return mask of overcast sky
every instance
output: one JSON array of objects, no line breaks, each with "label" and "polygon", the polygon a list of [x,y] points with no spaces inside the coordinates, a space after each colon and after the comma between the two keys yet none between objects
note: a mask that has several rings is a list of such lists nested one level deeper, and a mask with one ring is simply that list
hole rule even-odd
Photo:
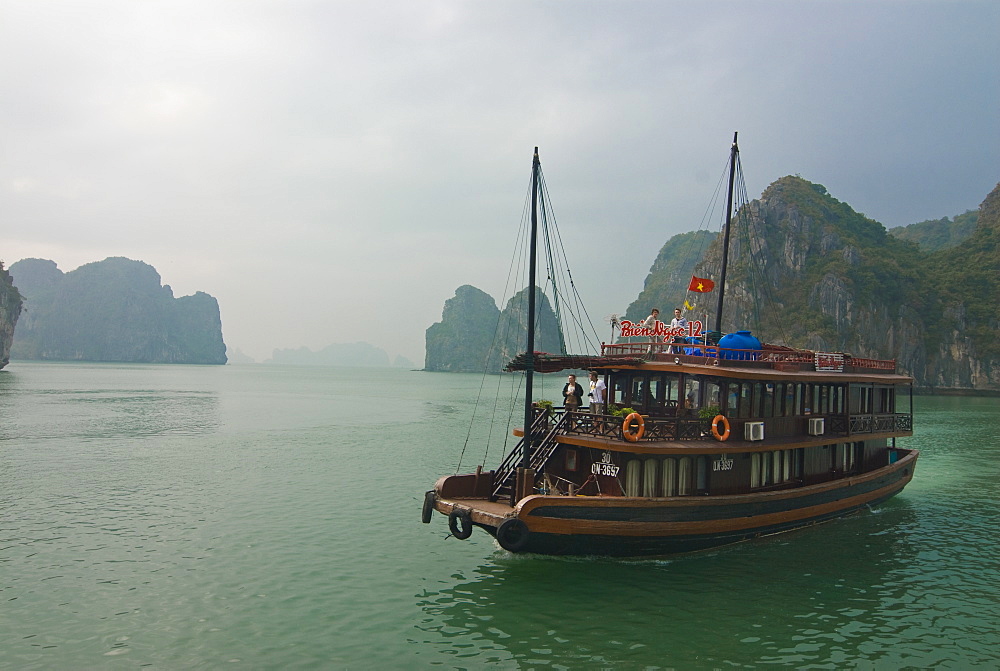
[{"label": "overcast sky", "polygon": [[225,342],[262,361],[274,350],[364,340],[423,365],[424,334],[458,286],[469,283],[501,299],[536,144],[578,289],[595,320],[624,309],[636,297],[660,246],[673,234],[698,229],[726,160],[733,131],[738,131],[750,198],[786,174],[824,184],[833,196],[889,227],[975,210],[1000,177],[1000,2],[982,2],[611,2],[400,1],[396,2],[0,0],[0,259],[47,258],[66,271],[114,255],[151,263],[178,297],[203,290],[220,300]]}]

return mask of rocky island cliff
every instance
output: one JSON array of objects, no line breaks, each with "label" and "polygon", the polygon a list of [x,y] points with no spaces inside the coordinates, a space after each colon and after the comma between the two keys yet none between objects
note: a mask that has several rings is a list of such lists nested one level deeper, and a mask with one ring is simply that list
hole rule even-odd
[{"label": "rocky island cliff", "polygon": [[15,327],[22,310],[22,297],[14,284],[12,275],[4,268],[4,264],[0,261],[0,370],[8,363],[13,340]]},{"label": "rocky island cliff", "polygon": [[[914,377],[918,388],[935,391],[1000,393],[1000,184],[988,195],[976,211],[890,230],[830,195],[824,186],[790,175],[773,182],[758,199],[745,206],[748,216],[734,218],[722,330],[750,329],[770,343],[823,351],[848,352],[856,356],[897,360],[897,369]],[[653,306],[667,312],[688,300],[697,305],[690,315],[714,314],[718,293],[686,294],[691,275],[718,279],[721,262],[721,235],[700,231],[674,236],[662,247],[638,296],[623,317],[640,322]],[[499,312],[490,296],[467,285],[446,303],[442,321],[427,330],[427,370],[481,370]],[[511,341],[502,351],[515,354],[523,346]],[[538,350],[556,352],[559,346],[547,341]],[[490,360],[488,370],[500,370],[502,363]]]},{"label": "rocky island cliff", "polygon": [[153,363],[226,364],[226,350],[222,335],[219,306],[215,298],[202,292],[176,299],[170,287],[162,284],[160,276],[154,268],[140,261],[115,257],[84,265],[65,274],[53,262],[40,259],[26,259],[11,265],[11,273],[17,277],[26,308],[10,352],[14,359],[26,359]]},{"label": "rocky island cliff", "polygon": [[[515,355],[523,350],[527,328],[525,317],[527,301],[527,288],[512,296],[502,313],[490,295],[470,285],[463,285],[456,290],[455,296],[445,302],[441,321],[426,330],[426,347],[425,370],[453,372],[498,373]],[[546,295],[539,289],[537,293],[537,307],[539,316],[536,326],[536,341],[538,351],[560,352],[561,336],[553,310]]]},{"label": "rocky island cliff", "polygon": [[[935,390],[1000,391],[1000,185],[990,193],[975,215],[955,217],[955,224],[968,228],[970,220],[976,222],[973,231],[954,231],[946,244],[919,245],[898,234],[892,235],[879,223],[868,218],[828,194],[824,187],[797,177],[785,177],[774,182],[759,198],[747,205],[752,216],[734,218],[723,329],[750,328],[772,343],[826,351],[845,351],[861,357],[896,359],[900,371],[913,375],[918,386]],[[686,287],[658,271],[654,263],[642,299],[629,307],[628,318],[643,317],[652,303],[669,307],[682,304]],[[692,271],[702,277],[718,277],[722,244],[716,237]],[[714,314],[715,294],[707,294],[699,298]],[[938,226],[934,235],[948,237]],[[655,291],[659,286],[672,287],[669,291]]]}]

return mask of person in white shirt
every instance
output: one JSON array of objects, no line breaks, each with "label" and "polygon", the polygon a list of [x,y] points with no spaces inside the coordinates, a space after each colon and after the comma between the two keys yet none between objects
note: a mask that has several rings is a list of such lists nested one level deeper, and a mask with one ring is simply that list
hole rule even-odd
[{"label": "person in white shirt", "polygon": [[[681,308],[675,308],[674,313],[674,317],[672,320],[670,325],[671,329],[678,328],[678,327],[686,329],[687,327],[687,320],[683,315]],[[680,353],[680,347],[676,350],[671,345],[666,352],[673,353],[675,352]]]},{"label": "person in white shirt", "polygon": [[588,395],[590,403],[589,409],[594,427],[599,430],[602,429],[602,418],[605,412],[606,402],[606,385],[604,381],[600,379],[596,371],[591,371],[589,375],[590,383],[590,391]]},{"label": "person in white shirt", "polygon": [[[655,331],[656,325],[659,315],[659,311],[657,308],[653,308],[650,315],[641,323],[641,326],[650,330],[651,331]],[[660,337],[653,335],[650,338],[650,346],[647,351],[648,355],[659,351]]]}]

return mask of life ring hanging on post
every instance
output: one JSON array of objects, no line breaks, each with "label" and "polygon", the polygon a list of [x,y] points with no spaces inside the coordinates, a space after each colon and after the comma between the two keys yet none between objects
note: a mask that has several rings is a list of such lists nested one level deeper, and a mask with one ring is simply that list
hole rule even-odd
[{"label": "life ring hanging on post", "polygon": [[[723,415],[719,414],[712,420],[711,430],[714,437],[721,442],[726,441],[730,435],[730,425],[727,418]],[[724,429],[720,432],[719,425],[721,424]]]},{"label": "life ring hanging on post", "polygon": [[[635,442],[641,439],[644,434],[644,419],[639,413],[633,412],[626,417],[622,425],[622,430],[624,438],[629,441]],[[632,428],[632,421],[639,423],[637,428],[633,433]]]}]

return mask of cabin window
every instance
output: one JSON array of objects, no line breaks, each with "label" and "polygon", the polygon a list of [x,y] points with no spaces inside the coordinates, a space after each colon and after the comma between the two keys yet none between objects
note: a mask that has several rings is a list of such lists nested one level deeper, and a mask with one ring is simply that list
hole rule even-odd
[{"label": "cabin window", "polygon": [[894,388],[890,387],[883,387],[877,389],[876,399],[874,412],[879,413],[890,413],[894,412],[895,403],[894,394]]},{"label": "cabin window", "polygon": [[709,406],[717,406],[721,407],[721,387],[719,383],[715,382],[706,382],[705,404]]},{"label": "cabin window", "polygon": [[689,457],[683,457],[679,460],[678,473],[678,495],[683,496],[692,494],[692,459]]},{"label": "cabin window", "polygon": [[637,458],[626,462],[626,473],[625,492],[626,496],[635,497],[640,496],[641,486],[641,463]]},{"label": "cabin window", "polygon": [[740,384],[738,383],[732,382],[728,384],[726,407],[724,409],[724,413],[730,417],[739,417],[739,412]]},{"label": "cabin window", "polygon": [[662,490],[663,496],[675,496],[677,492],[677,467],[675,458],[666,458],[663,463],[662,468]]},{"label": "cabin window", "polygon": [[743,418],[748,418],[753,417],[753,383],[744,383],[741,387],[741,395],[739,405],[739,412],[738,417]]},{"label": "cabin window", "polygon": [[850,410],[851,414],[866,414],[871,412],[872,405],[871,388],[867,386],[852,384],[850,390]]},{"label": "cabin window", "polygon": [[663,403],[664,384],[662,379],[654,377],[649,380],[648,397],[646,404],[648,408],[662,407]]},{"label": "cabin window", "polygon": [[708,485],[708,459],[704,456],[698,456],[696,464],[696,490],[699,492],[703,492],[707,491]]},{"label": "cabin window", "polygon": [[694,410],[700,407],[700,399],[701,383],[697,378],[689,377],[684,380],[684,396],[685,408],[689,410]]},{"label": "cabin window", "polygon": [[650,458],[645,460],[643,467],[643,476],[642,495],[645,497],[656,497],[656,492],[657,478],[659,467],[658,459]]},{"label": "cabin window", "polygon": [[624,405],[624,391],[625,387],[621,379],[616,379],[613,384],[612,394],[610,399],[611,403],[621,406]]},{"label": "cabin window", "polygon": [[856,454],[855,443],[848,443],[844,444],[838,444],[836,456],[838,470],[843,473],[850,473],[855,470],[856,460]]},{"label": "cabin window", "polygon": [[831,413],[836,414],[843,414],[844,410],[844,386],[837,386],[832,388],[833,400],[833,404],[831,408]]},{"label": "cabin window", "polygon": [[750,397],[751,403],[748,417],[757,418],[761,417],[762,394],[761,390],[762,386],[760,382],[746,385],[750,387]]},{"label": "cabin window", "polygon": [[771,383],[765,383],[763,386],[763,400],[762,417],[773,417],[776,415],[775,408],[775,384]]},{"label": "cabin window", "polygon": [[632,378],[632,386],[630,396],[630,406],[634,408],[643,408],[646,406],[647,386],[647,379],[640,377]]},{"label": "cabin window", "polygon": [[778,450],[751,454],[751,461],[750,485],[752,489],[789,482],[802,477],[803,465],[803,449]]},{"label": "cabin window", "polygon": [[566,449],[565,456],[564,466],[567,471],[578,471],[578,454],[576,450],[572,449]]}]

